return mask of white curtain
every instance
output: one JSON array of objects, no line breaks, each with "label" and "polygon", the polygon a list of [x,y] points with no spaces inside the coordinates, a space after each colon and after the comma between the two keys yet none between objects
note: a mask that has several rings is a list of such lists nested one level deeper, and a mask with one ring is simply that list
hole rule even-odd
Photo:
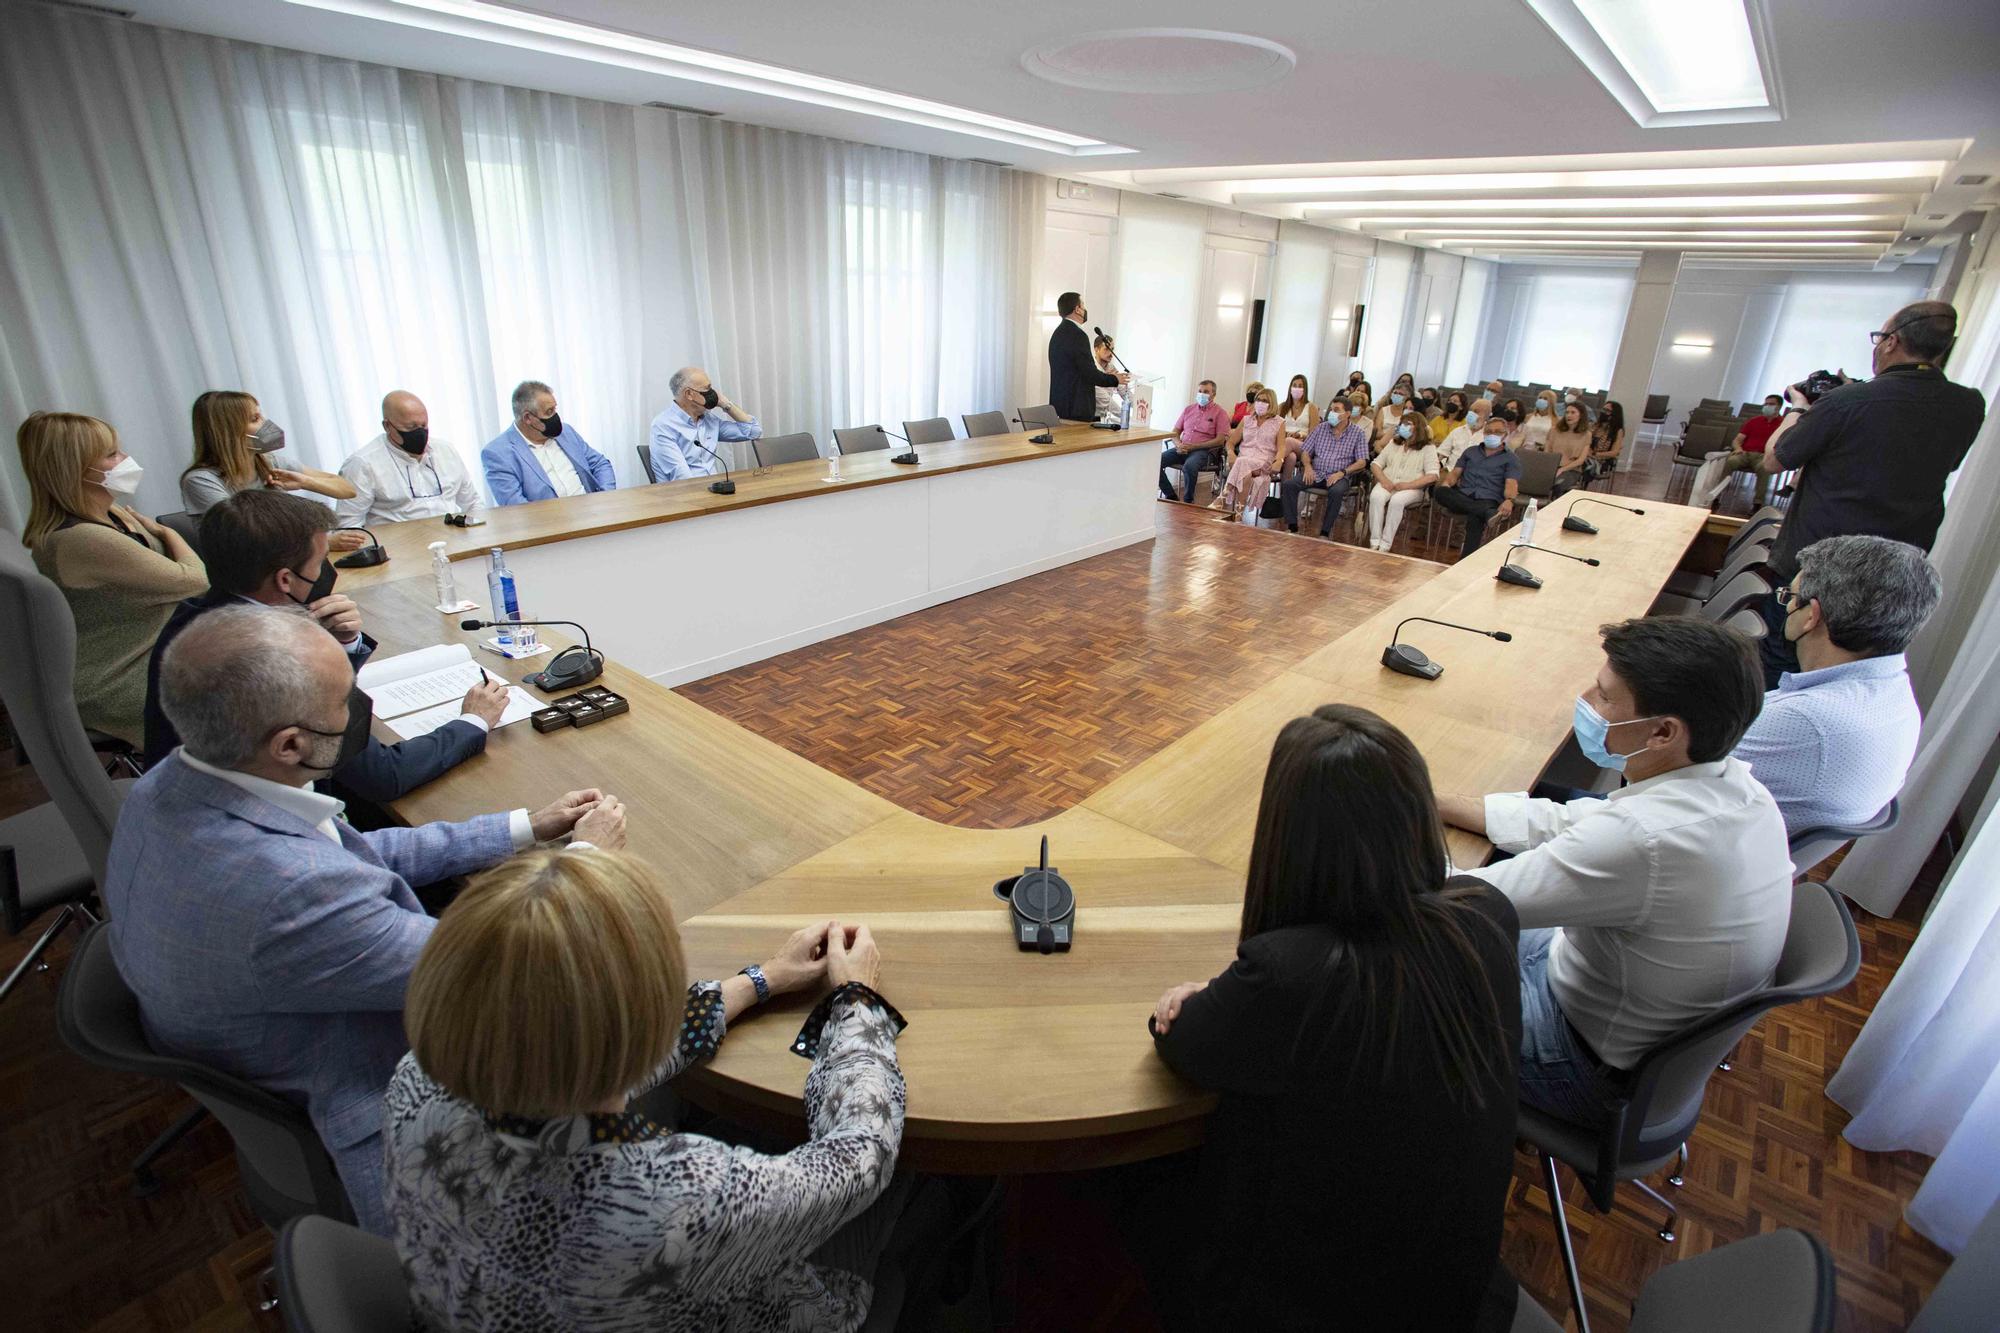
[{"label": "white curtain", "polygon": [[[1280,224],[1269,316],[1267,350],[1264,362],[1273,381],[1286,386],[1294,373],[1310,374],[1321,364],[1323,345],[1328,326],[1327,309],[1333,265],[1334,237],[1329,231],[1286,220]],[[1308,380],[1314,400],[1323,406],[1333,386]]]},{"label": "white curtain", "polygon": [[1400,345],[1416,251],[1411,248],[1378,241],[1363,328],[1361,366],[1378,395],[1386,395],[1396,376],[1412,368],[1407,365]]},{"label": "white curtain", "polygon": [[1496,265],[1492,262],[1466,258],[1462,269],[1443,381],[1448,387],[1464,384],[1472,373],[1474,352],[1484,320],[1488,297]]},{"label": "white curtain", "polygon": [[1635,281],[1631,271],[1579,271],[1535,274],[1526,293],[1527,314],[1508,360],[1527,379],[1559,386],[1607,387],[1610,379]]}]

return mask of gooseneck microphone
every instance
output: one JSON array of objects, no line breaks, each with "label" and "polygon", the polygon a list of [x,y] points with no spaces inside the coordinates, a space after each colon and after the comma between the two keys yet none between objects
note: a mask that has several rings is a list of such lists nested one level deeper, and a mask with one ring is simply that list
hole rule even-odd
[{"label": "gooseneck microphone", "polygon": [[1492,638],[1501,642],[1511,642],[1512,636],[1509,632],[1484,630],[1422,616],[1411,616],[1399,622],[1392,633],[1392,643],[1384,650],[1382,665],[1396,672],[1427,680],[1434,680],[1442,674],[1443,667],[1429,658],[1413,645],[1403,645],[1398,642],[1401,628],[1412,622],[1430,623]]},{"label": "gooseneck microphone", "polygon": [[914,443],[906,436],[895,432],[888,431],[878,424],[875,428],[877,432],[885,436],[902,440],[911,447],[904,453],[892,456],[889,460],[892,464],[914,465],[920,462]]},{"label": "gooseneck microphone", "polygon": [[722,495],[733,495],[736,491],[736,486],[730,476],[729,462],[721,454],[705,445],[698,438],[688,441],[723,465],[725,475],[723,479],[711,483],[708,488],[711,492]]},{"label": "gooseneck microphone", "polygon": [[358,526],[341,526],[330,531],[359,531],[369,538],[369,544],[333,561],[336,567],[345,569],[374,567],[388,562],[389,555],[369,528]]},{"label": "gooseneck microphone", "polygon": [[574,645],[559,652],[543,670],[526,676],[524,681],[549,694],[573,688],[595,679],[603,672],[604,656],[591,645],[588,631],[579,623],[570,621],[526,620],[497,621],[468,618],[460,621],[459,628],[465,631],[521,625],[548,626],[563,626],[577,629],[585,640],[581,647]]},{"label": "gooseneck microphone", "polygon": [[1590,503],[1621,510],[1634,514],[1643,515],[1646,511],[1642,508],[1619,504],[1587,496],[1578,496],[1573,500],[1564,514],[1561,526],[1566,530],[1595,534],[1599,532],[1597,526],[1583,519],[1574,517],[1572,512],[1578,503]]},{"label": "gooseneck microphone", "polygon": [[[1050,428],[1043,426],[1042,433],[1031,437],[1027,442],[1037,444],[1050,444],[1054,442]],[[1024,430],[1030,428],[1030,423],[1017,416],[1010,419]]]},{"label": "gooseneck microphone", "polygon": [[[1121,370],[1125,371],[1128,375],[1131,373],[1128,366],[1123,362],[1121,357],[1115,352],[1115,344],[1111,353],[1113,358],[1118,364]],[[1105,335],[1101,327],[1093,325],[1093,332],[1099,337],[1104,337],[1108,339],[1108,335]]]}]

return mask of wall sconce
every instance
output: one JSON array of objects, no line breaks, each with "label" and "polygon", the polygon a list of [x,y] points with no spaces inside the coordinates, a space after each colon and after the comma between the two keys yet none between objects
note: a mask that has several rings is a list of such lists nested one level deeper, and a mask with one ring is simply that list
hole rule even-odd
[{"label": "wall sconce", "polygon": [[1688,338],[1672,340],[1671,346],[1674,351],[1689,355],[1706,355],[1713,350],[1713,341],[1709,339]]}]

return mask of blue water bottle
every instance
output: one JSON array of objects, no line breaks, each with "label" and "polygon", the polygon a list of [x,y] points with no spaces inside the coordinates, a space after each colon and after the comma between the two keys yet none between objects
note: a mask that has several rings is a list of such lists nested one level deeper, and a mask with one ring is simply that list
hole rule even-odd
[{"label": "blue water bottle", "polygon": [[487,577],[492,619],[502,624],[496,625],[497,641],[504,650],[513,647],[514,635],[503,623],[519,619],[519,607],[514,578],[506,566],[503,549],[495,547],[490,549]]}]

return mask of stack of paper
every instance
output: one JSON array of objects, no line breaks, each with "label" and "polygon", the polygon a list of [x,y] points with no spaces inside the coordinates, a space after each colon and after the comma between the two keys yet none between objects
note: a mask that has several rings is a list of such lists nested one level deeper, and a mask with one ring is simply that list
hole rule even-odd
[{"label": "stack of paper", "polygon": [[[426,734],[460,716],[464,695],[481,681],[484,675],[465,644],[449,644],[369,662],[357,673],[356,683],[371,699],[376,717],[405,739]],[[509,702],[498,724],[503,727],[528,718],[540,705],[521,687],[509,685]]]}]

